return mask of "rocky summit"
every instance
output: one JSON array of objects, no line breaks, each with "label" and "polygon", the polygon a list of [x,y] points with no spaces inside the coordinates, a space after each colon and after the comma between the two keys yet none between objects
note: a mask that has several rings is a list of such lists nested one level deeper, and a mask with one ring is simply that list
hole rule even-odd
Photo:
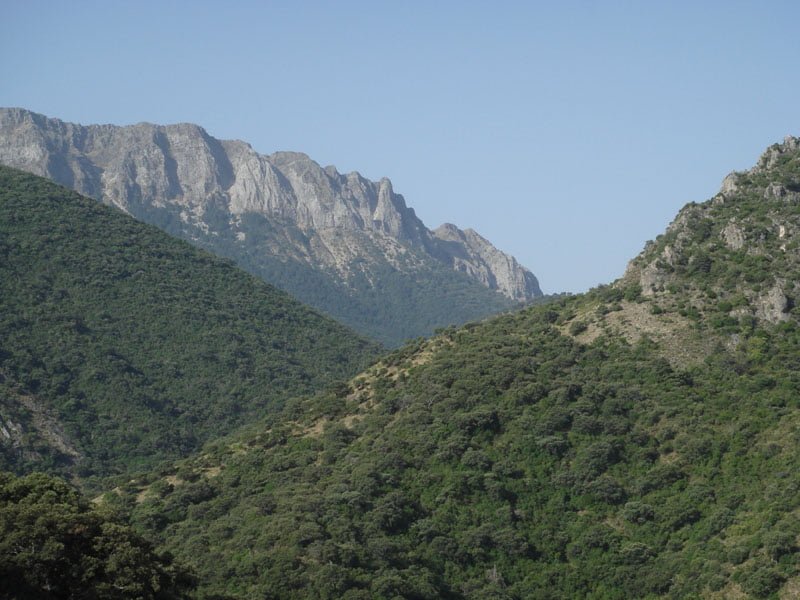
[{"label": "rocky summit", "polygon": [[753,168],[743,172],[733,172],[724,179],[720,191],[709,201],[701,204],[691,203],[682,209],[663,235],[648,244],[644,251],[629,264],[623,282],[639,284],[644,295],[653,299],[662,310],[677,309],[689,314],[715,312],[720,323],[732,326],[743,319],[776,324],[790,320],[800,288],[800,261],[798,257],[800,218],[797,207],[800,202],[800,139],[791,136],[768,148]]},{"label": "rocky summit", "polygon": [[472,230],[462,231],[450,223],[430,232],[385,177],[376,183],[355,172],[343,175],[331,166],[323,168],[303,153],[281,152],[263,156],[245,142],[218,140],[193,123],[163,126],[144,123],[128,126],[70,124],[22,109],[0,109],[0,163],[52,179],[233,260],[241,266],[360,331],[391,345],[432,331],[436,327],[479,318],[542,295],[535,275]]}]

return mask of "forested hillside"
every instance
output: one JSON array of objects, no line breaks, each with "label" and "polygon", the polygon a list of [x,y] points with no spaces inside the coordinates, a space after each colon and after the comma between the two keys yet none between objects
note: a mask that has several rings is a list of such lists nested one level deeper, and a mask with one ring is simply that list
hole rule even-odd
[{"label": "forested hillside", "polygon": [[754,330],[750,339],[734,352],[718,347],[696,364],[675,367],[647,337],[633,344],[608,333],[585,345],[559,329],[589,298],[605,311],[615,306],[595,296],[554,308],[538,308],[444,335],[427,344],[397,353],[338,392],[290,405],[281,417],[236,438],[211,445],[202,455],[171,470],[134,483],[107,499],[132,509],[136,526],[202,573],[204,587],[237,597],[412,598],[626,598],[653,595],[729,594],[738,589],[764,598],[796,577],[799,487],[797,378],[800,334],[795,323]]},{"label": "forested hillside", "polygon": [[[793,598],[799,594],[800,474],[800,329],[792,295],[800,270],[793,235],[800,230],[800,199],[792,190],[799,185],[797,140],[787,140],[752,172],[736,175],[737,184],[706,204],[687,206],[666,235],[648,246],[622,281],[586,294],[446,332],[393,353],[345,385],[313,397],[291,401],[281,413],[208,445],[200,455],[126,484],[103,497],[108,506],[130,512],[136,528],[198,572],[201,594],[221,594],[236,598],[580,598],[705,597]],[[681,241],[673,266],[655,265],[670,276],[651,286],[641,273],[675,238]],[[731,246],[726,231],[733,215],[742,241]],[[699,225],[684,215],[702,214]]]},{"label": "forested hillside", "polygon": [[[106,515],[126,516],[138,534],[155,544],[154,558],[172,556],[177,566],[156,566],[157,572],[195,575],[198,598],[450,598],[454,599],[603,598],[794,598],[800,594],[800,324],[795,303],[800,266],[796,236],[800,230],[800,144],[792,138],[769,149],[752,171],[731,175],[713,200],[685,207],[664,235],[648,245],[617,283],[419,340],[387,356],[360,374],[311,395],[297,395],[229,436],[210,438],[198,453],[133,477],[118,477],[96,501]],[[15,386],[3,384],[18,399],[64,398],[54,386],[88,360],[42,370],[18,357],[37,337],[20,334],[4,348],[3,364],[16,365]],[[90,278],[35,313],[48,294],[18,305],[11,333],[65,306],[63,300],[92,289]],[[38,244],[23,243],[31,235],[3,238],[6,257],[46,245],[65,217],[38,226]],[[97,318],[75,324],[74,318],[50,327],[47,340],[75,339],[105,322]],[[133,399],[147,380],[129,368],[121,379]],[[221,316],[203,303],[196,313],[206,324]],[[123,432],[122,403],[106,418]],[[48,425],[48,414],[31,411],[32,422]],[[132,451],[119,464],[146,464]],[[126,281],[108,266],[103,281]],[[19,206],[5,220],[18,225]],[[73,341],[58,348],[68,357]],[[186,383],[201,375],[188,370]],[[20,267],[13,280],[26,280]],[[67,412],[74,405],[53,403]]]},{"label": "forested hillside", "polygon": [[353,375],[377,350],[376,346],[221,259],[194,248],[132,218],[43,179],[0,166],[0,467],[21,471],[48,469],[85,477],[142,469],[165,459],[188,455],[208,440],[279,407],[288,397],[313,392],[333,381]]}]

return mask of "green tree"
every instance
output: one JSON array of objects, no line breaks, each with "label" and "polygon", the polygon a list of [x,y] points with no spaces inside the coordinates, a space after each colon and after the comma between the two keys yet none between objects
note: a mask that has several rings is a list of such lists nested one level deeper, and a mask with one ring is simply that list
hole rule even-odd
[{"label": "green tree", "polygon": [[170,557],[157,555],[149,544],[125,526],[104,517],[64,481],[39,473],[20,478],[0,472],[0,596],[17,600],[99,598],[172,600],[186,597],[193,586],[192,577],[172,564]]}]

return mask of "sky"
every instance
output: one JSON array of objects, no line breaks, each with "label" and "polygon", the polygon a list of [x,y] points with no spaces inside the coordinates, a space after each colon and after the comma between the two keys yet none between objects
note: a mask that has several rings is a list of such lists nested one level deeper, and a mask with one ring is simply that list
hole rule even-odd
[{"label": "sky", "polygon": [[726,173],[751,167],[766,147],[800,131],[800,35],[800,3],[792,1],[620,2],[614,1],[440,2],[182,1],[0,0],[0,106],[18,106],[71,122],[124,124],[194,122],[219,139],[242,139],[264,154],[284,149],[304,152],[317,162],[375,179],[385,176],[430,229],[446,222],[474,229],[537,274],[544,292],[579,292],[621,276],[628,261],[664,230],[683,204],[713,197]]}]

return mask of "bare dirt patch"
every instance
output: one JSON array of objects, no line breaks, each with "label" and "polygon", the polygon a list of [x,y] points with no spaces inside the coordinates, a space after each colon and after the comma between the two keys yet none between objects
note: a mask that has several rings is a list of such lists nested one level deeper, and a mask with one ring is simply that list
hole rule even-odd
[{"label": "bare dirt patch", "polygon": [[674,313],[653,314],[651,305],[646,303],[621,302],[622,310],[609,313],[604,318],[604,322],[609,331],[619,333],[630,343],[637,343],[645,336],[656,343],[661,353],[673,366],[684,367],[702,362],[711,352],[716,342],[713,336],[702,336],[694,328],[691,320]]},{"label": "bare dirt patch", "polygon": [[62,453],[76,459],[81,459],[81,454],[72,443],[67,435],[60,426],[56,417],[51,414],[47,408],[35,397],[23,394],[17,394],[17,399],[30,413],[33,426],[49,444]]}]

